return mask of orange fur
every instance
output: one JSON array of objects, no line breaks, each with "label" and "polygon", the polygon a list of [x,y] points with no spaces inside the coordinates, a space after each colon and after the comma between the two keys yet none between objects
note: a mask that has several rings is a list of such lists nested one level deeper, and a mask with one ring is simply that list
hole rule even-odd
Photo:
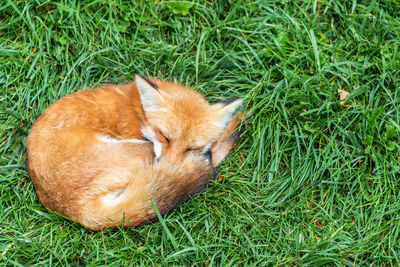
[{"label": "orange fur", "polygon": [[[44,112],[36,121],[27,139],[28,163],[28,170],[38,195],[43,205],[76,221],[90,229],[99,230],[109,226],[125,225],[132,226],[144,224],[156,218],[150,200],[154,201],[159,210],[164,214],[204,188],[215,172],[215,168],[228,153],[237,137],[230,135],[243,119],[239,115],[232,119],[234,108],[242,103],[211,105],[197,92],[189,88],[165,81],[154,79],[146,80],[139,76],[136,81],[123,85],[107,85],[69,95],[57,101]],[[210,144],[211,159],[206,156]]]}]

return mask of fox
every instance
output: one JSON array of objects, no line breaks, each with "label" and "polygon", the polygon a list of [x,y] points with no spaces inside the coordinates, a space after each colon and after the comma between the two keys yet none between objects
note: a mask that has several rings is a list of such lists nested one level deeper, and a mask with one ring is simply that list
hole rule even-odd
[{"label": "fox", "polygon": [[27,137],[26,145],[28,157],[27,166],[28,172],[41,203],[50,210],[72,220],[89,229],[96,231],[118,226],[135,227],[157,220],[157,209],[162,216],[203,190],[216,175],[219,166],[231,149],[242,131],[244,118],[243,112],[238,111],[243,104],[243,100],[237,97],[211,105],[197,90],[173,82],[136,75],[133,82],[119,85],[105,84],[95,88],[76,92],[61,98],[47,108],[34,123]]}]

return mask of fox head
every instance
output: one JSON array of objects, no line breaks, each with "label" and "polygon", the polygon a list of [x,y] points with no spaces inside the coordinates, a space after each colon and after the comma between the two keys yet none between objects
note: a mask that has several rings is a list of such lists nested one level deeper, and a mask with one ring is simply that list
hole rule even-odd
[{"label": "fox head", "polygon": [[194,153],[207,155],[211,146],[223,133],[227,126],[233,118],[237,110],[243,103],[242,99],[237,98],[211,105],[207,101],[204,97],[194,90],[184,86],[170,82],[153,79],[146,79],[138,75],[136,77],[136,84],[146,119],[141,130],[143,137],[152,142],[156,159],[165,158],[172,160],[179,160],[190,153]]}]

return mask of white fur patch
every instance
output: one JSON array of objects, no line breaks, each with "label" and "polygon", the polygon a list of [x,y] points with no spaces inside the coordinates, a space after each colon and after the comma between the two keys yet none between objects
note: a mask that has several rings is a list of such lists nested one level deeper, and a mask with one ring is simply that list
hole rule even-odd
[{"label": "white fur patch", "polygon": [[148,142],[148,141],[140,139],[117,139],[110,136],[98,136],[98,139],[103,142],[108,143],[144,143]]},{"label": "white fur patch", "polygon": [[111,207],[116,205],[119,204],[124,197],[125,189],[119,189],[102,197],[101,198],[103,205],[107,207]]},{"label": "white fur patch", "polygon": [[206,153],[210,148],[212,144],[213,143],[209,143],[202,149],[201,154],[202,154]]},{"label": "white fur patch", "polygon": [[62,127],[64,125],[64,121],[62,121],[56,126],[49,126],[49,128],[57,129]]},{"label": "white fur patch", "polygon": [[153,143],[153,147],[156,159],[157,160],[160,158],[162,150],[162,146],[161,144],[156,137],[156,135],[152,129],[148,126],[143,126],[145,127],[142,127],[141,131],[144,137],[151,141]]}]

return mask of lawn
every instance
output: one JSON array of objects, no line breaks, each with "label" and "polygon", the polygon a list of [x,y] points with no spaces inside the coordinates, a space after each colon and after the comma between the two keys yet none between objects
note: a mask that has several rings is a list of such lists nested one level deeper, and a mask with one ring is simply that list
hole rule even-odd
[{"label": "lawn", "polygon": [[[400,265],[400,2],[396,0],[378,1],[344,0],[286,1],[197,1],[193,2],[149,1],[32,1],[3,1],[0,9],[0,265],[107,265],[111,266],[142,265],[324,265]],[[136,228],[108,229],[102,232],[93,232],[51,213],[40,204],[26,170],[25,139],[35,119],[51,104],[64,95],[105,83],[124,83],[134,79],[135,74],[177,80],[200,91],[213,103],[236,95],[246,100],[245,109],[252,114],[249,125],[221,167],[218,179],[205,190],[164,217],[163,221]]]}]

